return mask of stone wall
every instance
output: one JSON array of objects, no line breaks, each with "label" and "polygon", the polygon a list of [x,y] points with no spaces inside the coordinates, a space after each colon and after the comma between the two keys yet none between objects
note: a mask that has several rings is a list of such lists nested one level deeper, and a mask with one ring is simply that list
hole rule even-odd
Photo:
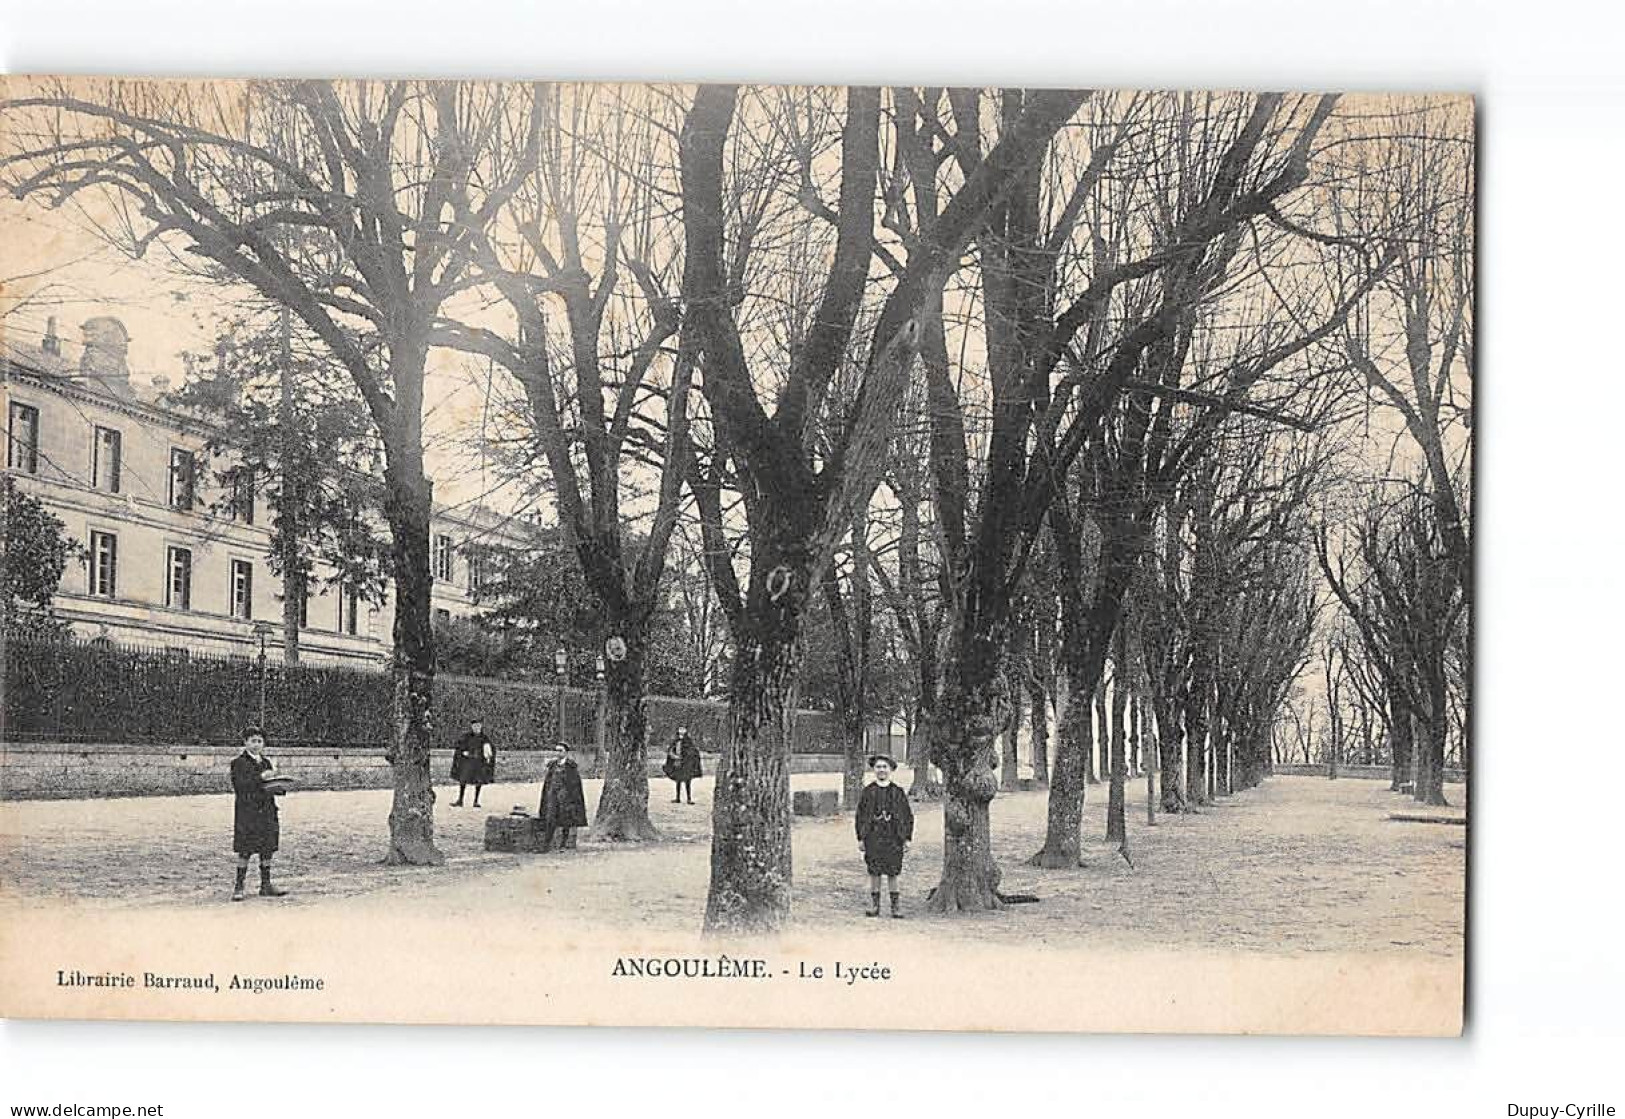
[{"label": "stone wall", "polygon": [[[220,793],[230,790],[229,765],[241,748],[216,746],[89,745],[54,743],[0,743],[0,800],[58,799]],[[391,783],[390,767],[381,752],[365,748],[283,746],[269,751],[280,770],[298,779],[301,790],[387,788]],[[500,783],[540,781],[549,756],[545,751],[511,749],[499,752],[497,777]],[[791,759],[791,772],[840,772],[842,760],[837,754],[796,754]],[[431,767],[437,784],[449,783],[451,750],[433,750]],[[585,749],[576,754],[585,776],[594,777],[602,772],[597,750]],[[649,759],[649,773],[656,783],[665,782],[659,771],[663,753],[657,753]],[[716,754],[702,754],[705,775],[714,776],[718,759]]]},{"label": "stone wall", "polygon": [[[1338,767],[1339,778],[1372,779],[1390,781],[1392,776],[1391,766],[1383,765],[1369,765],[1343,764]],[[1273,768],[1273,773],[1281,775],[1312,776],[1327,777],[1327,767],[1323,764],[1288,764],[1276,763]],[[1462,770],[1446,767],[1444,774],[1445,783],[1461,783],[1466,779]]]}]

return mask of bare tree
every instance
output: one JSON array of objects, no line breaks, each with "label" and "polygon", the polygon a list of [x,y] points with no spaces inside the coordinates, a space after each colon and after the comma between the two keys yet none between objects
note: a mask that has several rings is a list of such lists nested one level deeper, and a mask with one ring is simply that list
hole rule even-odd
[{"label": "bare tree", "polygon": [[[530,106],[515,112],[534,122],[523,183],[478,244],[480,274],[499,294],[513,323],[507,331],[443,319],[437,337],[448,345],[486,355],[507,370],[522,389],[528,428],[549,475],[559,515],[588,586],[602,608],[608,718],[604,783],[591,832],[595,837],[638,841],[659,837],[648,816],[646,672],[653,615],[660,605],[668,547],[678,520],[688,452],[689,395],[694,372],[693,351],[667,345],[678,333],[681,315],[674,290],[679,223],[663,200],[661,180],[676,162],[664,98],[650,91],[584,86],[540,86],[529,89]],[[634,519],[639,481],[652,489],[647,524]]]},{"label": "bare tree", "polygon": [[1457,645],[1467,602],[1465,590],[1459,583],[1447,531],[1435,520],[1437,505],[1427,493],[1425,480],[1394,495],[1372,493],[1350,544],[1335,552],[1323,524],[1316,538],[1317,557],[1325,580],[1360,634],[1367,652],[1378,662],[1398,709],[1389,711],[1397,742],[1400,724],[1414,718],[1426,736],[1414,749],[1418,750],[1414,796],[1425,804],[1444,805],[1443,771],[1451,725],[1451,650]]}]

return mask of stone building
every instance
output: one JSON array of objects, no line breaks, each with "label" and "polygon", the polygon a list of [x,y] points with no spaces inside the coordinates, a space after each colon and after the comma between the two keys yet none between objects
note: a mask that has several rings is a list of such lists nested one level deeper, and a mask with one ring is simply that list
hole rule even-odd
[{"label": "stone building", "polygon": [[[80,635],[123,643],[256,656],[262,639],[273,656],[282,647],[282,589],[269,564],[270,512],[259,494],[211,492],[215,469],[205,448],[212,430],[206,417],[167,403],[168,377],[132,378],[128,363],[129,335],[119,319],[103,315],[85,321],[77,362],[66,355],[53,318],[38,346],[7,339],[0,341],[0,388],[7,419],[6,473],[63,521],[70,536],[86,549],[85,563],[66,570],[54,603],[56,614]],[[524,547],[526,527],[485,509],[438,510],[432,523],[433,607],[437,621],[479,613],[480,556],[493,547]],[[359,594],[318,577],[304,606],[300,656],[315,662],[379,661],[388,655],[394,603],[369,604]]]}]

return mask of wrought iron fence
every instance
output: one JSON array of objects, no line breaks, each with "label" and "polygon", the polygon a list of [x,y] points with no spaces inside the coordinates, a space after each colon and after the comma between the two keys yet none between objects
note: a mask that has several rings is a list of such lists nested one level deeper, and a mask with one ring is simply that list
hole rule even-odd
[{"label": "wrought iron fence", "polygon": [[[264,731],[277,743],[384,748],[390,736],[393,679],[387,671],[322,664],[285,665],[276,658],[259,659],[83,639],[9,634],[4,641],[3,719],[0,740],[93,743],[236,744],[244,728],[260,721],[260,695],[264,688]],[[479,716],[491,736],[506,748],[543,748],[561,738],[580,745],[597,742],[600,696],[596,690],[444,674],[436,676],[432,717],[436,743],[447,743]],[[682,725],[704,747],[716,747],[727,734],[727,705],[721,702],[657,696],[647,702],[650,752],[661,749]],[[797,712],[793,741],[796,752],[840,752],[841,727],[831,712]]]}]

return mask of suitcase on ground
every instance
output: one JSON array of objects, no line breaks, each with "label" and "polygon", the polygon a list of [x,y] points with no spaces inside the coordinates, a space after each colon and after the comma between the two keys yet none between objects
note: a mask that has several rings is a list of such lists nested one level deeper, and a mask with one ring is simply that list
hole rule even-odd
[{"label": "suitcase on ground", "polygon": [[540,853],[543,849],[543,832],[540,819],[530,814],[517,814],[487,817],[485,825],[484,846],[485,851],[528,853]]}]

